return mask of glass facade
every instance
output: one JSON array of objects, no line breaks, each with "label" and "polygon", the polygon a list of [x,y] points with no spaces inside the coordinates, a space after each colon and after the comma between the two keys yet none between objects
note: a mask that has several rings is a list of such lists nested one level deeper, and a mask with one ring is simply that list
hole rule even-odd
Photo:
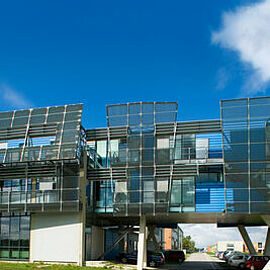
[{"label": "glass facade", "polygon": [[[177,102],[141,102],[107,106],[107,119],[108,127],[104,129],[89,130],[89,137],[81,125],[82,105],[69,105],[0,113],[0,245],[0,259],[29,259],[29,221],[31,213],[46,212],[81,212],[84,198],[84,190],[79,189],[85,186],[79,179],[88,180],[86,193],[89,199],[88,227],[93,220],[101,218],[92,214],[107,214],[109,225],[114,214],[118,217],[149,215],[168,215],[172,213],[268,213],[270,209],[270,145],[270,98],[251,98],[221,101],[221,120],[213,120],[190,122],[176,122],[177,112]],[[82,150],[87,150],[87,167],[83,162]]]},{"label": "glass facade", "polygon": [[270,177],[269,170],[269,128],[270,106],[270,98],[246,98],[248,99],[230,100],[222,101],[221,104],[223,135],[225,170],[226,196],[227,212],[269,212],[270,208],[269,198],[269,181]]},{"label": "glass facade", "polygon": [[29,260],[29,246],[30,224],[30,216],[26,215],[5,215],[1,214],[0,217],[0,259],[5,260]]},{"label": "glass facade", "polygon": [[54,172],[51,172],[51,176],[42,177],[42,170],[40,171],[39,176],[30,176],[27,178],[23,177],[18,179],[6,179],[3,177],[0,182],[0,208],[2,212],[10,212],[14,211],[16,212],[39,211],[37,212],[46,211],[69,211],[71,210],[78,211],[79,205],[79,166],[70,164],[63,166],[56,166]]},{"label": "glass facade", "polygon": [[125,215],[135,215],[163,213],[168,211],[170,178],[167,177],[156,179],[154,169],[154,164],[173,164],[173,159],[172,150],[174,150],[174,141],[170,142],[170,137],[161,137],[156,139],[155,132],[155,125],[162,123],[176,122],[177,108],[177,103],[139,103],[135,103],[107,106],[107,115],[109,131],[109,137],[111,128],[125,126],[127,131],[123,138],[116,140],[109,138],[110,168],[126,167],[126,180],[115,180],[114,209],[114,214]]},{"label": "glass facade", "polygon": [[33,109],[0,113],[0,206],[1,212],[56,211],[78,211],[79,207],[79,166],[78,161],[81,156],[82,147],[84,146],[81,126],[82,104],[77,104]]},{"label": "glass facade", "polygon": [[[87,147],[91,166],[99,171],[106,169],[110,171],[107,179],[103,178],[99,180],[98,173],[93,186],[95,197],[93,205],[95,213],[112,213],[116,215],[152,215],[171,212],[176,213],[208,210],[214,211],[217,200],[225,198],[220,195],[224,190],[222,171],[208,173],[208,171],[198,170],[192,173],[180,165],[202,163],[223,164],[222,147],[222,132],[185,133],[177,134],[176,112],[177,108],[176,103],[132,103],[130,104],[113,105],[107,107],[108,130],[106,139],[87,141]],[[173,125],[171,132],[161,133],[156,129],[167,125]],[[208,189],[209,196],[209,201],[199,198],[206,195],[200,191],[196,198],[196,190],[202,191]],[[207,185],[212,183],[221,183],[217,190]],[[222,212],[224,208],[223,204],[218,205],[217,212]],[[196,206],[196,200],[201,201],[202,207]],[[183,173],[175,174],[177,170],[183,170]],[[175,168],[179,163],[181,168]],[[165,115],[169,116],[167,121]],[[117,122],[117,118],[122,120]]]},{"label": "glass facade", "polygon": [[82,110],[82,104],[77,104],[75,105],[70,105],[24,110],[0,113],[0,163],[8,163],[32,161],[70,159],[74,159],[78,157],[78,153],[77,151],[80,140],[80,130]]}]

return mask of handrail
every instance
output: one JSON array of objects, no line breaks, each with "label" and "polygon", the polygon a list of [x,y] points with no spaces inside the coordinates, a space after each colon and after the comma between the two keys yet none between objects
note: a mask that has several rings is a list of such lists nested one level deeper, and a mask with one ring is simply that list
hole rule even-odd
[{"label": "handrail", "polygon": [[4,191],[0,192],[0,204],[12,204],[39,203],[52,203],[59,202],[60,200],[60,192],[62,192],[64,200],[62,201],[78,201],[79,199],[79,188],[66,188],[64,189],[42,190],[29,191],[25,192],[25,190],[19,191]]}]

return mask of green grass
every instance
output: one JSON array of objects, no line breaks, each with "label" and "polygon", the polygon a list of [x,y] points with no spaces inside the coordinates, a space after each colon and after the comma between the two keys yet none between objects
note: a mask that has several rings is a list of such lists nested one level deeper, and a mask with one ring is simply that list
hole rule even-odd
[{"label": "green grass", "polygon": [[185,256],[185,260],[186,259],[192,254],[186,254]]},{"label": "green grass", "polygon": [[107,269],[106,267],[102,268],[103,267],[83,267],[71,265],[54,265],[40,264],[20,263],[1,263],[0,261],[0,269],[3,270],[102,270]]}]

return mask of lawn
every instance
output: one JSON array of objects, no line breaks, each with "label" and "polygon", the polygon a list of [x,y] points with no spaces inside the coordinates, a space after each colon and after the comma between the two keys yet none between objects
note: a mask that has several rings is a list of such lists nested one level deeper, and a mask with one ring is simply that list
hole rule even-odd
[{"label": "lawn", "polygon": [[47,270],[103,270],[108,268],[94,267],[82,267],[70,265],[55,265],[39,264],[19,263],[1,263],[0,261],[0,269],[3,270]]}]

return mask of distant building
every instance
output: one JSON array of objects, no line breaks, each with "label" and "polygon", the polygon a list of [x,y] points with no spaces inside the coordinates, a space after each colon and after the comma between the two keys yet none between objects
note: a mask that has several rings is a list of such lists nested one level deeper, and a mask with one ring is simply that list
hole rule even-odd
[{"label": "distant building", "polygon": [[[183,232],[179,224],[174,228],[155,228],[154,232],[156,237],[157,243],[160,249],[173,249],[182,250]],[[123,239],[120,244],[115,246],[105,257],[105,259],[115,259],[120,252],[124,252],[131,253],[138,250],[138,228],[135,227],[135,231],[128,233]],[[104,241],[106,249],[109,249],[112,244],[113,244],[120,234],[116,229],[106,230],[106,233]],[[148,234],[148,238],[147,242],[148,250],[155,250],[156,248],[155,244]]]},{"label": "distant building", "polygon": [[178,225],[176,229],[165,228],[163,232],[164,232],[163,241],[163,248],[166,249],[177,249],[182,250],[182,246],[183,232],[179,225]]},{"label": "distant building", "polygon": [[[246,245],[243,241],[219,241],[216,245],[216,251],[224,251],[229,250],[243,252],[249,252],[249,251]],[[256,253],[261,254],[263,253],[264,247],[264,243],[262,242],[253,242],[253,245],[255,249]],[[210,252],[212,246],[208,246],[207,251]]]},{"label": "distant building", "polygon": [[205,250],[208,252],[216,252],[217,250],[217,245],[215,244],[213,245],[208,245],[207,249]]},{"label": "distant building", "polygon": [[217,244],[217,251],[224,251],[228,250],[235,251],[243,252],[243,242],[241,241],[218,241]]}]

